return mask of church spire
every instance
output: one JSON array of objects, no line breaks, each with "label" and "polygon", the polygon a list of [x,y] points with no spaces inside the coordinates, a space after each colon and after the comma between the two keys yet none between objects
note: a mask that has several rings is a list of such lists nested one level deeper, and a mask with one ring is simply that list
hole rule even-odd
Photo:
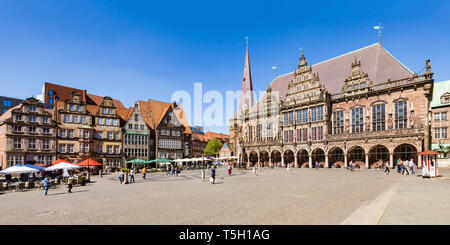
[{"label": "church spire", "polygon": [[254,103],[253,87],[252,84],[251,73],[249,55],[248,43],[248,39],[247,38],[246,54],[244,68],[242,84],[241,98],[240,101],[240,111],[244,110],[244,112],[253,107]]}]

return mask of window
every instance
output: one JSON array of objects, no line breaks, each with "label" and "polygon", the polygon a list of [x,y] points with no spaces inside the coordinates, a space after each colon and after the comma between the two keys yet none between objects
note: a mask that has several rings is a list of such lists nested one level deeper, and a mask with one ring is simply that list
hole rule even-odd
[{"label": "window", "polygon": [[256,135],[257,141],[261,141],[262,139],[262,126],[261,124],[257,124],[256,129]]},{"label": "window", "polygon": [[20,115],[16,115],[15,119],[16,117],[16,121],[22,121],[22,115],[18,114]]},{"label": "window", "polygon": [[128,129],[133,129],[133,124],[128,124]]},{"label": "window", "polygon": [[441,112],[441,120],[447,120],[447,112]]},{"label": "window", "polygon": [[43,133],[46,134],[50,134],[50,128],[43,128]]},{"label": "window", "polygon": [[53,96],[54,92],[54,91],[50,89],[48,92],[48,94],[49,96]]},{"label": "window", "polygon": [[317,119],[317,108],[315,107],[313,107],[309,110],[311,110],[311,122],[315,122]]},{"label": "window", "polygon": [[[144,125],[140,125],[140,130],[145,130],[145,126]],[[179,135],[178,134],[178,136],[179,136]]]},{"label": "window", "polygon": [[137,121],[139,120],[139,115],[137,114],[133,115],[136,117],[134,118],[136,122]]},{"label": "window", "polygon": [[64,115],[64,122],[66,123],[70,122],[70,116],[68,115]]},{"label": "window", "polygon": [[44,117],[42,118],[43,122],[44,123],[49,123],[49,118],[48,117]]},{"label": "window", "polygon": [[289,125],[293,125],[294,117],[294,112],[292,111],[290,112],[289,113]]},{"label": "window", "polygon": [[441,128],[436,128],[434,129],[435,133],[435,137],[433,138],[438,139],[447,139],[448,136],[447,132],[447,128],[445,127]]},{"label": "window", "polygon": [[82,106],[78,105],[77,110],[78,112],[82,112]]},{"label": "window", "polygon": [[13,143],[13,148],[16,149],[21,149],[22,147],[21,143],[22,141],[21,139],[15,138],[14,138]]},{"label": "window", "polygon": [[30,126],[29,128],[29,132],[32,133],[36,133],[36,127]]},{"label": "window", "polygon": [[78,116],[74,115],[73,117],[72,115],[72,119],[73,123],[78,123]]},{"label": "window", "polygon": [[112,115],[114,114],[112,109],[109,109],[109,114]]},{"label": "window", "polygon": [[50,148],[50,140],[46,139],[43,139],[42,142],[42,148],[45,150],[49,150]]},{"label": "window", "polygon": [[65,144],[61,144],[60,146],[59,144],[59,152],[61,153],[65,153],[66,151],[66,145]]},{"label": "window", "polygon": [[30,115],[29,118],[29,122],[36,122],[37,121],[37,117],[35,116]]},{"label": "window", "polygon": [[107,118],[105,120],[105,125],[110,126],[111,126],[111,119]]},{"label": "window", "polygon": [[301,123],[303,124],[308,123],[308,109],[302,109],[301,112],[301,116],[302,118]]},{"label": "window", "polygon": [[372,131],[380,131],[385,130],[385,104],[380,104],[372,106]]},{"label": "window", "polygon": [[98,118],[98,125],[104,125],[104,118]]},{"label": "window", "polygon": [[68,138],[74,138],[74,130],[68,130]]},{"label": "window", "polygon": [[29,112],[36,112],[36,107],[34,106],[29,106]]},{"label": "window", "polygon": [[69,110],[73,112],[74,110],[75,112],[75,105],[74,104],[70,104],[69,106]]},{"label": "window", "polygon": [[102,109],[102,114],[105,115],[107,114],[107,109],[105,108]]},{"label": "window", "polygon": [[273,140],[273,135],[272,122],[269,122],[267,125],[267,140]]},{"label": "window", "polygon": [[395,103],[395,127],[396,129],[400,129],[407,128],[407,101],[401,101]]},{"label": "window", "polygon": [[136,125],[135,123],[134,128],[136,131],[139,127],[139,125],[137,124]]},{"label": "window", "polygon": [[337,111],[333,112],[333,124],[332,129],[333,127],[333,133],[334,135],[343,134],[344,132],[344,111]]},{"label": "window", "polygon": [[440,113],[435,113],[434,116],[435,121],[440,121]]},{"label": "window", "polygon": [[113,132],[107,132],[107,139],[109,140],[113,140]]},{"label": "window", "polygon": [[68,147],[68,153],[73,153],[74,151],[74,145],[73,144],[69,144]]},{"label": "window", "polygon": [[323,119],[323,106],[318,106],[317,109],[317,119],[318,121],[322,121]]},{"label": "window", "polygon": [[22,126],[20,126],[14,125],[13,130],[15,132],[22,132]]},{"label": "window", "polygon": [[323,127],[321,126],[317,127],[315,127],[311,128],[312,132],[311,131],[312,135],[311,136],[313,141],[322,140],[323,138]]},{"label": "window", "polygon": [[34,139],[29,139],[28,142],[28,148],[31,149],[36,149],[36,140]]},{"label": "window", "polygon": [[115,140],[119,140],[120,138],[120,133],[116,132],[114,134],[114,138]]},{"label": "window", "polygon": [[302,142],[304,142],[308,141],[308,130],[309,129],[305,128],[303,129],[302,130]]},{"label": "window", "polygon": [[288,121],[289,117],[288,113],[283,113],[284,119],[284,124],[283,125],[287,126],[288,125]]},{"label": "window", "polygon": [[85,116],[81,116],[80,120],[81,118],[81,123],[84,124],[86,124],[86,117]]},{"label": "window", "polygon": [[114,146],[114,153],[116,154],[120,154],[120,150],[119,146]]},{"label": "window", "polygon": [[54,104],[54,102],[53,98],[49,98],[49,104],[52,105]]},{"label": "window", "polygon": [[248,127],[249,132],[248,136],[249,134],[249,140],[250,142],[253,141],[253,127],[251,126]]},{"label": "window", "polygon": [[363,114],[363,107],[358,108],[352,109],[352,133],[359,133],[363,132],[363,125],[364,121]]},{"label": "window", "polygon": [[103,132],[97,132],[97,139],[102,139]]},{"label": "window", "polygon": [[60,136],[61,138],[65,138],[66,136],[66,130],[65,129],[61,129],[60,132]]},{"label": "window", "polygon": [[3,107],[11,107],[12,105],[12,101],[10,100],[5,99],[4,101],[3,99]]}]

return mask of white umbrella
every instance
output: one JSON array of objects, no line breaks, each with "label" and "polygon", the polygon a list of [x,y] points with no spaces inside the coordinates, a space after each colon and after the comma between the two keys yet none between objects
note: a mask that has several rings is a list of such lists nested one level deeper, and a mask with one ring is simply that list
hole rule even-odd
[{"label": "white umbrella", "polygon": [[69,170],[74,169],[78,169],[82,167],[76,165],[64,162],[60,162],[62,163],[59,163],[50,167],[46,168],[46,171],[52,171],[61,169],[65,169]]},{"label": "white umbrella", "polygon": [[19,174],[24,173],[39,172],[39,170],[25,166],[21,165],[14,165],[16,166],[12,166],[2,171],[0,171],[1,174]]}]

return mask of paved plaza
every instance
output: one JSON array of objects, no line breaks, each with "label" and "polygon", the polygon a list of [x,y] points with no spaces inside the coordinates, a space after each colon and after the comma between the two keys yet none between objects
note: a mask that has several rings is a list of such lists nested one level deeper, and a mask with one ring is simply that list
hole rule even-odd
[{"label": "paved plaza", "polygon": [[142,180],[142,174],[136,174],[136,184],[119,185],[118,173],[92,177],[93,182],[81,187],[75,187],[72,194],[67,194],[63,184],[49,191],[49,196],[43,196],[43,190],[19,192],[6,192],[0,195],[2,214],[0,218],[0,224],[140,224],[163,225],[167,224],[194,225],[240,224],[244,225],[273,224],[446,224],[450,224],[450,170],[444,168],[440,172],[443,177],[436,179],[425,179],[415,176],[401,176],[391,170],[391,175],[384,175],[382,170],[364,169],[354,173],[343,169],[290,169],[263,169],[254,177],[251,170],[233,170],[233,176],[227,176],[225,168],[217,170],[217,180],[215,185],[200,180],[201,172],[197,170],[191,171],[184,171],[182,175],[177,177],[168,176],[164,173],[152,173],[147,175],[147,181]]}]

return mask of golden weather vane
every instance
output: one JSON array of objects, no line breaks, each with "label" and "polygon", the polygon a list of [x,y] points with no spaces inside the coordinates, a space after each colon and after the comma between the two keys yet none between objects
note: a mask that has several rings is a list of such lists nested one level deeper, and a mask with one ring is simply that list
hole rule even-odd
[{"label": "golden weather vane", "polygon": [[380,22],[378,26],[374,26],[373,28],[374,30],[378,30],[378,40],[379,44],[381,44],[381,40],[382,30],[384,28],[381,24]]}]

